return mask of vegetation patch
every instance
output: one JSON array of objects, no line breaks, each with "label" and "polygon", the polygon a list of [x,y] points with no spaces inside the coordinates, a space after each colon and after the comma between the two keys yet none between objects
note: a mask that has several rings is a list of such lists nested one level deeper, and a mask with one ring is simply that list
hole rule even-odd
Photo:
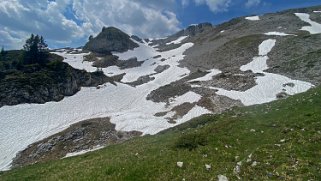
[{"label": "vegetation patch", "polygon": [[[138,137],[117,145],[113,145],[101,150],[76,157],[36,164],[1,173],[0,180],[115,180],[217,180],[217,175],[224,175],[230,180],[281,180],[321,180],[321,143],[321,86],[304,93],[266,104],[247,107],[235,108],[223,114],[202,116],[153,136]],[[184,162],[184,168],[177,167],[177,162]],[[211,165],[211,169],[207,170],[204,164]]]}]

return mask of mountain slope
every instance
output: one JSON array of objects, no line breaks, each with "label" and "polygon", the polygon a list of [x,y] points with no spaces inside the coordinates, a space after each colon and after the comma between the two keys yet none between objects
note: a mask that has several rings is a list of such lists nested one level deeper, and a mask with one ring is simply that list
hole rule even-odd
[{"label": "mountain slope", "polygon": [[[115,131],[139,131],[144,135],[153,134],[178,125],[204,114],[218,114],[237,106],[245,106],[265,103],[288,97],[292,95],[304,92],[320,84],[320,58],[319,53],[321,46],[319,37],[321,32],[319,13],[314,11],[321,8],[321,6],[251,17],[241,17],[220,25],[214,26],[208,24],[192,25],[176,34],[160,40],[143,40],[137,37],[127,35],[114,28],[105,28],[101,34],[108,34],[115,31],[121,34],[122,39],[104,39],[103,44],[93,42],[92,45],[107,48],[114,43],[125,41],[134,42],[138,47],[132,49],[126,48],[117,52],[110,50],[103,53],[91,52],[88,61],[83,58],[84,54],[71,52],[67,50],[55,53],[64,57],[64,61],[77,69],[95,72],[98,68],[107,76],[117,76],[120,81],[115,85],[106,84],[93,88],[83,88],[75,95],[54,103],[22,105],[0,108],[0,114],[3,118],[0,123],[0,149],[3,154],[0,157],[0,168],[4,169],[9,167],[16,154],[24,149],[28,149],[28,145],[45,139],[49,136],[61,132],[71,125],[87,119],[100,118],[108,118],[115,127]],[[88,148],[94,148],[99,145],[92,145]],[[8,125],[14,129],[8,130]],[[20,128],[23,122],[25,127]]]},{"label": "mountain slope", "polygon": [[[321,134],[320,129],[321,123],[321,88],[319,87],[307,92],[282,100],[267,104],[241,108],[236,108],[223,114],[214,116],[204,116],[154,136],[146,136],[138,138],[91,153],[81,156],[54,161],[42,164],[36,164],[0,174],[1,180],[11,180],[16,178],[38,180],[68,180],[72,179],[95,180],[193,180],[217,180],[218,175],[225,175],[230,181],[239,178],[243,180],[321,180],[320,149]],[[175,163],[183,161],[183,167],[179,168]],[[210,169],[206,171],[205,164],[211,165]]]}]

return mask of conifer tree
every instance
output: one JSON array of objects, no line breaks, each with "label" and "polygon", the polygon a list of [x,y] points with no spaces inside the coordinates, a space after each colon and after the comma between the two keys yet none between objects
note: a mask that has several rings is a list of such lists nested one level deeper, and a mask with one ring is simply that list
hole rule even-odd
[{"label": "conifer tree", "polygon": [[30,38],[26,40],[26,42],[24,46],[25,53],[24,58],[24,63],[27,64],[34,64],[36,63],[43,64],[47,63],[48,55],[48,46],[45,42],[44,38],[42,36],[31,34]]}]

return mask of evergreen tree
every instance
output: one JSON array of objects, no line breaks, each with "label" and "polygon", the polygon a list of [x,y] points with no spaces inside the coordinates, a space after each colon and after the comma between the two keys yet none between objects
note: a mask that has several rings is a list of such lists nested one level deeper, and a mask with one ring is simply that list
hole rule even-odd
[{"label": "evergreen tree", "polygon": [[24,63],[27,64],[36,64],[34,63],[44,64],[48,62],[48,46],[45,42],[44,38],[42,36],[31,34],[30,38],[26,40],[26,44],[24,46],[25,53],[24,58]]},{"label": "evergreen tree", "polygon": [[0,61],[5,61],[5,57],[6,51],[5,53],[4,47],[1,48],[0,57]]}]

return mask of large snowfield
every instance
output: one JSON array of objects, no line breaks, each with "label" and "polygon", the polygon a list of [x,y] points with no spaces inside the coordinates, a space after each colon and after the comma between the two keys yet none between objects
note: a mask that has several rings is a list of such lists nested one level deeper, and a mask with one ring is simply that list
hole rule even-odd
[{"label": "large snowfield", "polygon": [[[120,83],[116,86],[111,84],[107,84],[99,89],[95,87],[89,88],[82,88],[76,95],[64,98],[61,102],[49,102],[45,104],[23,104],[15,106],[5,106],[0,109],[1,120],[0,125],[0,170],[9,169],[11,161],[17,153],[25,148],[30,144],[66,129],[70,125],[86,119],[101,117],[110,117],[112,123],[116,123],[116,130],[129,131],[136,130],[148,134],[155,134],[160,131],[176,125],[168,123],[166,116],[162,117],[158,117],[154,116],[155,113],[169,111],[175,106],[189,101],[196,102],[201,98],[195,93],[191,92],[172,100],[169,106],[164,103],[156,103],[146,100],[146,96],[153,90],[182,78],[190,73],[189,69],[178,67],[179,61],[183,59],[185,50],[193,46],[193,43],[187,43],[176,49],[165,52],[156,52],[156,50],[146,44],[139,43],[140,47],[122,54],[117,54],[121,59],[125,59],[136,56],[139,61],[146,60],[142,66],[126,70],[121,70],[117,67],[109,67],[102,70],[108,75],[112,74],[116,75],[125,72],[127,73],[124,78],[124,82],[136,80],[140,76],[156,73],[154,70],[158,65],[170,65],[170,68],[159,74],[154,74],[155,80],[143,85],[135,87]],[[83,62],[83,54],[68,54],[64,52],[58,54],[65,57],[65,61],[74,67],[80,69],[84,69],[91,72],[97,70],[87,62]],[[175,122],[180,124],[194,117],[209,113],[209,111],[196,105],[190,112]],[[152,58],[157,55],[162,55],[158,58]],[[166,58],[164,62],[160,61],[161,58]]]},{"label": "large snowfield", "polygon": [[[164,52],[159,52],[154,48],[145,43],[136,42],[139,47],[124,53],[113,53],[121,59],[126,60],[133,57],[137,57],[138,61],[145,61],[141,66],[122,70],[115,66],[104,68],[103,71],[107,76],[111,76],[126,73],[121,83],[116,83],[118,85],[106,84],[98,89],[96,87],[86,88],[82,88],[76,95],[69,97],[65,97],[61,102],[50,102],[43,104],[24,104],[13,106],[5,106],[0,109],[1,120],[0,125],[0,170],[9,170],[12,160],[18,152],[24,149],[29,145],[61,131],[65,129],[72,124],[88,119],[102,117],[110,117],[112,123],[116,124],[116,130],[129,131],[140,131],[144,134],[155,134],[163,130],[182,123],[200,115],[210,113],[207,109],[197,106],[193,108],[184,116],[176,120],[177,124],[170,124],[166,118],[173,115],[172,108],[185,102],[193,103],[200,100],[201,96],[191,91],[181,96],[171,99],[169,103],[156,103],[145,98],[151,91],[187,76],[191,73],[187,68],[179,67],[179,61],[185,57],[184,52],[193,46],[193,43],[185,43],[176,49]],[[257,76],[256,81],[257,85],[246,91],[230,91],[217,87],[209,87],[218,90],[217,95],[226,96],[232,99],[239,100],[245,105],[259,104],[269,102],[277,99],[276,95],[282,92],[291,95],[303,92],[314,86],[310,83],[297,80],[293,80],[284,76],[265,72],[268,66],[266,61],[269,59],[268,54],[274,47],[276,43],[276,39],[267,39],[260,44],[259,49],[259,55],[253,58],[253,61],[239,68],[243,71],[250,70],[255,73],[259,73],[263,76]],[[90,72],[98,70],[89,62],[83,62],[83,56],[87,54],[69,54],[64,51],[55,53],[65,57],[65,62],[78,69],[84,69]],[[309,15],[301,13],[295,14],[302,20],[311,24],[301,29],[308,31],[312,34],[317,33],[321,33],[321,25],[310,20]],[[149,75],[155,78],[153,81],[134,87],[128,85],[123,83],[136,81],[139,77]],[[206,81],[211,80],[214,75],[221,73],[221,71],[216,69],[211,69],[207,75],[190,81]],[[171,67],[160,73],[156,73],[155,68],[160,65],[168,65]],[[290,34],[278,32],[269,32],[265,35],[286,36]],[[177,40],[170,42],[175,44],[180,43],[188,37],[179,37]],[[160,118],[153,115],[160,112],[169,112],[164,116]],[[245,18],[252,21],[260,20],[259,16]],[[160,60],[165,58],[165,62]]]}]

